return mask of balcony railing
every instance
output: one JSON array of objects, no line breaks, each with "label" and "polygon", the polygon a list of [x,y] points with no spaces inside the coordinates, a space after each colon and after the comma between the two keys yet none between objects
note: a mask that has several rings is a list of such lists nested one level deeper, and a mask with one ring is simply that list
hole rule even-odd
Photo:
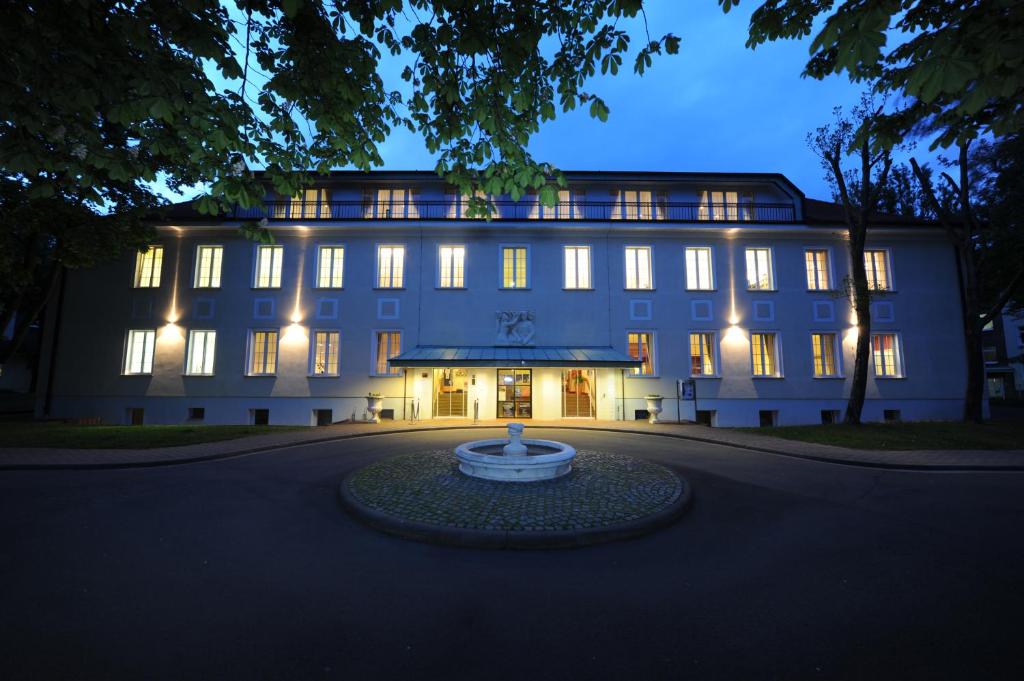
[{"label": "balcony railing", "polygon": [[[693,222],[728,223],[736,222],[791,223],[796,219],[794,205],[782,203],[725,203],[721,204],[665,202],[649,203],[577,200],[559,203],[553,206],[539,206],[535,202],[498,200],[492,201],[493,209],[491,219],[507,221],[571,221]],[[481,219],[466,217],[467,205],[448,201],[415,200],[408,203],[394,203],[354,201],[307,202],[297,201],[271,201],[251,208],[236,208],[233,215],[236,219],[301,220],[440,220]]]}]

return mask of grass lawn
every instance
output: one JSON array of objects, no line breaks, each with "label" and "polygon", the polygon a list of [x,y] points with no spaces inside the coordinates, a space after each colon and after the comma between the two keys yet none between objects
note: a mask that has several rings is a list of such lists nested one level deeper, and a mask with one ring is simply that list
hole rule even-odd
[{"label": "grass lawn", "polygon": [[980,425],[971,423],[951,422],[914,422],[883,424],[872,423],[859,426],[835,425],[791,426],[737,429],[750,433],[858,449],[891,450],[942,449],[1024,449],[1024,421],[991,422]]},{"label": "grass lawn", "polygon": [[39,447],[135,449],[176,446],[233,439],[251,435],[273,433],[306,429],[302,426],[197,425],[153,425],[131,426],[99,425],[79,425],[57,422],[14,422],[0,421],[0,447]]}]

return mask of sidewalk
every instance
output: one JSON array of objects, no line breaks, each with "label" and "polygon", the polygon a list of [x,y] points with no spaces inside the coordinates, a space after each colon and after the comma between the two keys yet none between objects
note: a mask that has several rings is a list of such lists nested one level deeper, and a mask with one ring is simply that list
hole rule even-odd
[{"label": "sidewalk", "polygon": [[[505,428],[507,421],[482,421],[475,426],[466,421],[431,421],[412,423],[400,421],[379,424],[359,423],[344,423],[307,430],[260,435],[230,440],[175,447],[144,449],[98,449],[0,448],[0,470],[63,468],[77,469],[142,467],[179,464],[216,459],[304,444],[401,432],[479,428]],[[1024,471],[1024,450],[928,450],[895,451],[859,450],[790,440],[725,429],[667,423],[650,425],[642,421],[530,421],[527,426],[534,428],[605,430],[662,436],[729,446],[792,457],[831,463],[878,468],[909,470],[959,470]]]}]

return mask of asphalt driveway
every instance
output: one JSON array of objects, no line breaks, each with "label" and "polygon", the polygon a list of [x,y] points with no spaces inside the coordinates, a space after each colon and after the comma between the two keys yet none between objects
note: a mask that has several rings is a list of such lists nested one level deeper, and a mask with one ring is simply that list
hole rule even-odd
[{"label": "asphalt driveway", "polygon": [[677,467],[694,487],[694,505],[676,526],[639,540],[565,551],[499,552],[437,547],[386,537],[356,523],[339,508],[335,490],[346,472],[383,455],[453,446],[471,435],[466,431],[441,431],[360,438],[190,465],[128,470],[0,472],[0,679],[371,679],[406,678],[485,679],[1024,679],[1024,533],[1024,473],[895,472],[804,461],[710,444],[628,434],[534,429],[530,436],[570,439],[575,446],[630,453]]}]

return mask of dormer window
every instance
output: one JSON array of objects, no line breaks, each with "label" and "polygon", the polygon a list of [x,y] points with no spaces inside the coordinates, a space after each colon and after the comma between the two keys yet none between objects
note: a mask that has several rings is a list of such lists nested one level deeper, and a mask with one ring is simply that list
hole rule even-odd
[{"label": "dormer window", "polygon": [[[471,217],[467,215],[470,204],[470,196],[461,194],[454,190],[446,194],[447,210],[447,218],[452,219],[465,219]],[[474,194],[475,197],[486,201],[489,197],[487,193],[481,190],[476,190]],[[497,218],[498,214],[496,206],[492,216]],[[476,219],[483,219],[482,215]],[[490,197],[492,201],[494,197]]]},{"label": "dormer window", "polygon": [[273,218],[294,220],[305,219],[330,218],[331,214],[328,190],[322,189],[308,189],[299,193],[289,201],[286,199],[275,202]]},{"label": "dormer window", "polygon": [[365,217],[381,219],[415,219],[419,217],[418,209],[416,201],[418,194],[415,190],[403,188],[379,188],[374,192],[364,199]]},{"label": "dormer window", "polygon": [[730,221],[747,221],[755,219],[753,192],[748,192],[721,190],[705,190],[700,193],[697,220]]},{"label": "dormer window", "polygon": [[529,219],[533,220],[538,219],[550,220],[555,219],[582,219],[582,192],[568,189],[562,189],[558,191],[555,206],[546,206],[541,203],[539,194],[530,195],[529,200],[531,201]]},{"label": "dormer window", "polygon": [[666,193],[647,190],[629,190],[612,191],[613,202],[610,220],[666,220],[667,206],[667,197]]}]

